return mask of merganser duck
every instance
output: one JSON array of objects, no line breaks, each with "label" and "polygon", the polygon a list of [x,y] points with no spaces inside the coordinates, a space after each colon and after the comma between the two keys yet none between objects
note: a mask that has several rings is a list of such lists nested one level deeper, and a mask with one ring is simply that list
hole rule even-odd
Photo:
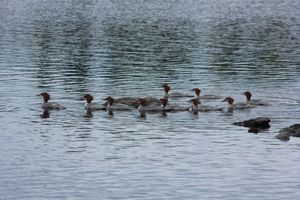
[{"label": "merganser duck", "polygon": [[114,99],[114,103],[118,104],[119,103],[127,105],[132,107],[136,107],[136,108],[138,107],[137,102],[139,98],[133,97],[122,97],[120,98]]},{"label": "merganser duck", "polygon": [[[222,97],[216,95],[212,95],[206,94],[207,95],[203,95],[202,94],[201,99],[212,100],[217,99],[221,99]],[[194,88],[191,90],[195,92],[195,97],[193,98],[198,99],[200,100],[200,97],[201,89],[197,88]]]},{"label": "merganser duck", "polygon": [[83,96],[83,100],[84,99],[86,100],[86,104],[84,105],[84,109],[87,110],[105,110],[105,107],[102,105],[98,104],[94,102],[91,102],[95,99],[94,98],[92,95],[88,94],[87,94]]},{"label": "merganser duck", "polygon": [[120,103],[116,104],[115,101],[115,99],[110,96],[109,95],[106,99],[105,97],[106,103],[106,110],[109,111],[109,110],[113,111],[111,110],[116,111],[125,111],[132,110],[128,105]]},{"label": "merganser duck", "polygon": [[155,104],[147,104],[147,99],[145,98],[140,98],[137,102],[139,106],[138,105],[138,110],[143,110],[141,111],[149,112],[153,113],[160,112],[163,110],[168,111],[172,110],[167,108],[166,107],[168,103],[168,99],[164,98],[163,98],[159,100],[160,104],[159,105]]},{"label": "merganser duck", "polygon": [[61,110],[66,108],[62,105],[58,103],[54,102],[48,102],[50,99],[50,95],[48,93],[44,92],[37,95],[38,96],[42,96],[44,101],[41,106],[43,109],[48,110]]},{"label": "merganser duck", "polygon": [[227,97],[221,102],[227,102],[227,108],[230,109],[247,109],[252,108],[254,107],[250,105],[245,103],[240,103],[232,104],[234,103],[234,99],[231,97]]},{"label": "merganser duck", "polygon": [[192,99],[188,102],[192,102],[192,108],[191,106],[190,111],[194,112],[196,114],[198,111],[203,112],[218,111],[222,111],[223,109],[210,106],[207,106],[201,105],[199,99],[195,98]]},{"label": "merganser duck", "polygon": [[[141,98],[133,97],[122,97],[120,98],[114,99],[114,103],[117,104],[121,104],[126,105],[130,107],[138,108],[139,104],[138,105],[138,100]],[[160,103],[159,99],[152,97],[144,97],[144,98],[146,101],[146,105],[151,105],[151,104],[159,106],[160,104]]]},{"label": "merganser duck", "polygon": [[271,104],[264,102],[260,100],[255,100],[251,99],[252,95],[249,91],[247,91],[241,94],[246,96],[246,103],[251,105],[258,106],[267,106]]},{"label": "merganser duck", "polygon": [[163,89],[164,87],[164,92],[165,92],[163,96],[163,98],[174,98],[189,97],[194,97],[188,94],[184,94],[176,92],[170,93],[169,92],[171,89],[169,85],[165,83],[166,84],[162,84]]}]

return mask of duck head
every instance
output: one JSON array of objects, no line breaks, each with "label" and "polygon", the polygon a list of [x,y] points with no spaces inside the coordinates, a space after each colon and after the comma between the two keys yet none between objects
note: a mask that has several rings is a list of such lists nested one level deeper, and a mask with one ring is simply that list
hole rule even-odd
[{"label": "duck head", "polygon": [[171,89],[169,85],[167,84],[162,84],[162,88],[163,87],[166,94],[168,94],[168,93],[170,90]]},{"label": "duck head", "polygon": [[200,96],[201,90],[198,88],[194,88],[190,91],[194,91],[196,96]]},{"label": "duck head", "polygon": [[107,101],[108,105],[112,106],[114,102],[114,99],[110,96],[108,96],[108,97],[104,99]]},{"label": "duck head", "polygon": [[252,95],[249,91],[248,91],[245,92],[241,94],[244,95],[245,95],[248,102],[249,100],[250,102]]},{"label": "duck head", "polygon": [[37,95],[38,96],[42,96],[45,104],[46,103],[50,100],[50,95],[46,92],[44,92]]},{"label": "duck head", "polygon": [[221,102],[227,102],[227,103],[232,105],[234,101],[235,100],[231,97],[227,97]]},{"label": "duck head", "polygon": [[83,100],[84,98],[88,104],[92,102],[94,98],[92,95],[88,94],[87,94],[83,96]]}]

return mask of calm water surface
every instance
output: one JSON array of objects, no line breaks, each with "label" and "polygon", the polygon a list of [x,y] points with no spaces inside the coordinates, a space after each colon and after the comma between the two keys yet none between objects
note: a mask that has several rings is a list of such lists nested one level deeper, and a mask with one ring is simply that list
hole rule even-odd
[{"label": "calm water surface", "polygon": [[[300,139],[294,138],[287,142],[282,142],[274,138],[280,129],[300,121],[300,1],[292,0],[243,1],[239,0],[186,1],[166,0],[151,1],[79,0],[52,1],[40,0],[1,0],[0,13],[0,117],[1,123],[0,138],[0,199],[164,199],[298,199],[300,195]],[[91,93],[99,103],[107,96],[162,96],[160,85],[165,82],[169,83],[174,91],[188,93],[191,88],[200,87],[204,93],[232,96],[238,101],[242,101],[241,91],[251,90],[255,97],[271,102],[272,106],[245,111],[204,113],[195,116],[188,112],[172,113],[163,118],[158,114],[148,114],[145,120],[140,119],[137,112],[116,112],[112,118],[104,112],[94,112],[91,118],[84,117],[83,102],[79,99],[83,94]],[[269,116],[272,121],[271,128],[259,134],[249,134],[245,128],[232,126],[232,122],[247,119],[258,116]],[[33,95],[44,91],[50,92],[54,100],[65,105],[67,110],[50,112],[50,118],[41,118],[40,98]],[[202,103],[223,107],[224,103],[217,101]],[[170,101],[170,103],[185,103],[187,99]]]}]

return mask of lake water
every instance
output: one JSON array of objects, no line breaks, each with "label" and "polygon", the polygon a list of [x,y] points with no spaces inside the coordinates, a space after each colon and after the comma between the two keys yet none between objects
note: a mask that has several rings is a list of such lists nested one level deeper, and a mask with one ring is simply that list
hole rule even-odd
[{"label": "lake water", "polygon": [[[292,138],[287,142],[282,142],[274,138],[280,129],[300,122],[300,1],[294,0],[251,0],[247,1],[237,0],[189,0],[185,1],[173,0],[142,1],[90,0],[53,0],[0,0],[0,117],[1,123],[0,138],[0,199],[20,199],[24,200],[57,199],[75,200],[84,199],[190,199],[300,199],[300,138]],[[127,112],[116,112],[112,118],[102,111],[94,112],[92,117],[86,119],[81,96],[87,93],[94,95],[97,102],[102,102],[109,94],[115,97],[130,96],[162,96],[161,83],[169,83],[173,91],[189,93],[191,88],[200,87],[204,94],[215,94],[234,97],[237,102],[245,100],[241,93],[249,89],[255,97],[270,102],[273,106],[256,108],[246,111],[199,113],[198,117],[188,112],[168,113],[168,117],[162,117],[158,114],[148,114],[146,119],[139,119],[137,111]],[[246,128],[231,125],[232,122],[244,120],[259,116],[267,116],[272,120],[270,129],[258,134],[248,133]],[[52,100],[64,104],[68,109],[61,111],[52,111],[49,118],[42,119],[41,99],[35,95],[45,91],[51,94]],[[224,103],[217,100],[202,103],[224,107]],[[179,99],[169,103],[184,103],[189,99]]]}]

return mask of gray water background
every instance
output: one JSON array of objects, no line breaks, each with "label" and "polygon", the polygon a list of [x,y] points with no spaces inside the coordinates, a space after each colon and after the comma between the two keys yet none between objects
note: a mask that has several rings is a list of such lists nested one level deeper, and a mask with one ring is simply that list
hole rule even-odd
[{"label": "gray water background", "polygon": [[[300,139],[294,138],[287,142],[281,142],[274,137],[280,129],[299,122],[300,116],[300,1],[292,0],[252,0],[246,1],[238,0],[184,1],[174,0],[140,1],[134,0],[120,1],[66,0],[62,1],[30,0],[0,0],[0,7],[0,180],[0,199],[177,199],[299,199],[300,177]],[[137,112],[117,112],[110,118],[105,112],[94,112],[91,118],[84,117],[83,101],[78,99],[84,94],[89,93],[95,96],[95,101],[100,102],[109,94],[115,97],[130,96],[162,96],[161,83],[169,83],[175,92],[190,93],[191,88],[200,87],[204,94],[215,94],[234,97],[237,102],[244,100],[241,91],[250,90],[256,98],[270,102],[273,106],[256,108],[246,111],[200,113],[197,117],[188,112],[170,113],[164,119],[158,114],[148,114],[146,119],[140,119]],[[230,125],[235,121],[245,120],[256,116],[267,116],[272,120],[270,129],[258,134],[248,133],[246,128]],[[34,95],[44,91],[49,92],[53,100],[66,106],[67,110],[50,112],[50,118],[41,119],[40,98]],[[217,100],[203,104],[225,107],[224,103]],[[189,99],[180,99],[169,102],[183,104]]]}]

